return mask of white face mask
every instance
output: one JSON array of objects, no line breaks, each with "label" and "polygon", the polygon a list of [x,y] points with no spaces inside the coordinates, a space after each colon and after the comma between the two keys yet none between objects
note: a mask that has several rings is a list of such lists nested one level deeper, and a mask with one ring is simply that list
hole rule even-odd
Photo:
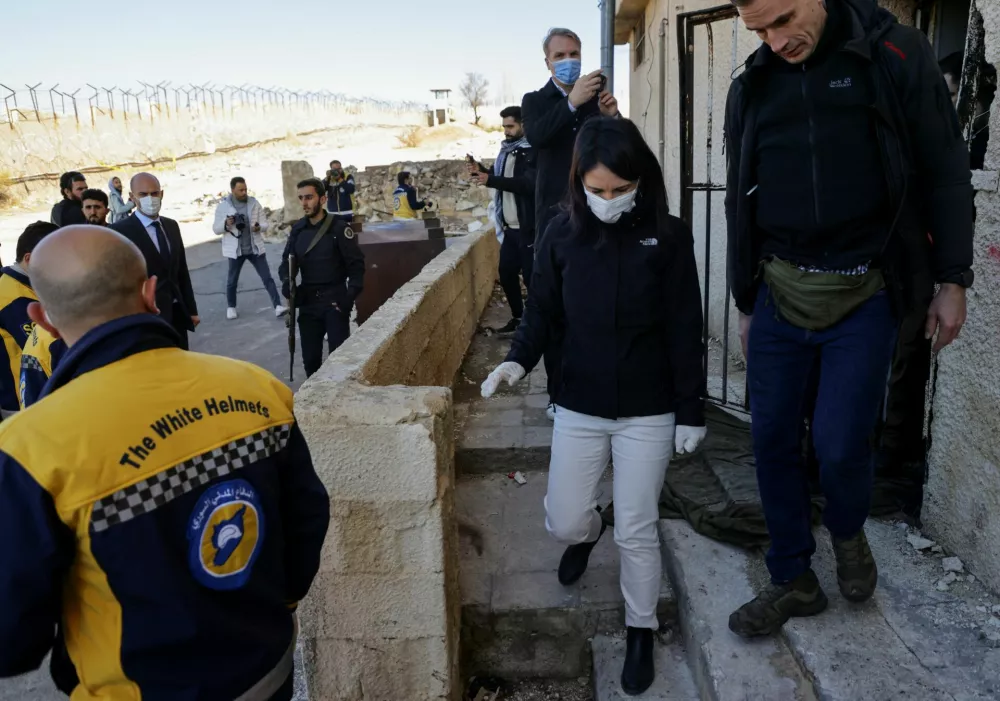
[{"label": "white face mask", "polygon": [[150,217],[154,217],[158,216],[161,206],[162,197],[145,196],[139,199],[138,205],[141,212]]},{"label": "white face mask", "polygon": [[624,213],[631,211],[634,207],[638,191],[638,187],[632,191],[615,198],[607,200],[600,196],[585,190],[588,206],[597,218],[604,223],[616,223]]}]

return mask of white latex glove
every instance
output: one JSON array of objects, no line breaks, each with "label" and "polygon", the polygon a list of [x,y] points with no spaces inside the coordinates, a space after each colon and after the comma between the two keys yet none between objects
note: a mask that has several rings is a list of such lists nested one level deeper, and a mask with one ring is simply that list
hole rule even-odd
[{"label": "white latex glove", "polygon": [[680,455],[687,453],[693,453],[703,441],[707,434],[707,427],[677,426],[675,430],[675,454]]},{"label": "white latex glove", "polygon": [[526,373],[525,369],[519,364],[515,362],[504,362],[499,365],[488,377],[481,386],[481,393],[482,397],[487,398],[491,397],[499,387],[501,380],[507,381],[508,386],[512,386],[524,377]]}]

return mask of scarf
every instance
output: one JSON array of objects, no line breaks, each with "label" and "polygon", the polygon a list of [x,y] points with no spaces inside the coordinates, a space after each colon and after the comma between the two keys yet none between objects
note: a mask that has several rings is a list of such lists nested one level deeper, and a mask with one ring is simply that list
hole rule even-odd
[{"label": "scarf", "polygon": [[[499,177],[504,177],[505,168],[508,155],[517,149],[522,148],[530,148],[530,144],[526,138],[522,136],[520,139],[508,139],[502,142],[500,152],[494,164],[494,174]],[[503,192],[498,188],[495,192],[495,206],[497,230],[498,235],[502,233],[502,228],[505,221],[503,214]]]}]

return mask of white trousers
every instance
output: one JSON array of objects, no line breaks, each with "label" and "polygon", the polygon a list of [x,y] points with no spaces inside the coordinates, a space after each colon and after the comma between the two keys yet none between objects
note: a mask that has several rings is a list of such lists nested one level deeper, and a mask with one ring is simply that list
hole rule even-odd
[{"label": "white trousers", "polygon": [[626,624],[631,627],[658,629],[656,613],[662,574],[657,524],[659,515],[658,503],[668,465],[674,449],[675,414],[612,420],[581,414],[558,407],[555,416],[548,487],[545,499],[546,528],[554,538],[567,544],[591,542],[599,538],[602,521],[595,509],[597,487],[613,453],[614,539],[620,551],[621,568],[620,581],[626,608]]}]

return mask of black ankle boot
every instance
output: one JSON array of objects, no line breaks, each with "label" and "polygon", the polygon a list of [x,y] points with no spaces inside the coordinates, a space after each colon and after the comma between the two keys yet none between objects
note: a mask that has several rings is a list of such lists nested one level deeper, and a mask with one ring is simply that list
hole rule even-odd
[{"label": "black ankle boot", "polygon": [[643,693],[651,686],[654,680],[653,648],[654,644],[654,631],[650,629],[627,627],[627,647],[621,680],[622,689],[627,695],[635,696]]},{"label": "black ankle boot", "polygon": [[[565,586],[571,585],[580,579],[587,569],[590,554],[596,544],[607,528],[607,524],[602,521],[602,527],[597,539],[591,542],[576,544],[567,547],[561,559],[558,570],[558,578],[560,583]],[[597,507],[596,511],[600,514],[601,508]]]}]

